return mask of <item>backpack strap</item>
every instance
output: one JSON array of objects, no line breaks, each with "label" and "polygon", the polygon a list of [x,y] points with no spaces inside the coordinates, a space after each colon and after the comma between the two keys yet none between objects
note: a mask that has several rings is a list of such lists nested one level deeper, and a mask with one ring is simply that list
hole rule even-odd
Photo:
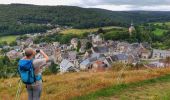
[{"label": "backpack strap", "polygon": [[[42,80],[42,75],[37,74],[39,75],[35,75],[35,74],[34,72],[34,76],[35,80],[34,78],[35,82],[38,81]],[[32,66],[35,72],[34,64],[33,66],[33,60],[35,59],[30,60],[32,61]]]},{"label": "backpack strap", "polygon": [[37,81],[43,80],[42,79],[42,75],[35,75],[36,82]]}]

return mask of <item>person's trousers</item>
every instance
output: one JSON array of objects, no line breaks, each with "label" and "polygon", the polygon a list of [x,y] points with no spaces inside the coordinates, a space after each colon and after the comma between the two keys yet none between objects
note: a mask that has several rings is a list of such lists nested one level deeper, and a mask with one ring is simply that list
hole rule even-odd
[{"label": "person's trousers", "polygon": [[38,86],[34,86],[28,87],[27,85],[28,98],[28,100],[40,100],[41,93],[42,91],[42,85],[36,85]]}]

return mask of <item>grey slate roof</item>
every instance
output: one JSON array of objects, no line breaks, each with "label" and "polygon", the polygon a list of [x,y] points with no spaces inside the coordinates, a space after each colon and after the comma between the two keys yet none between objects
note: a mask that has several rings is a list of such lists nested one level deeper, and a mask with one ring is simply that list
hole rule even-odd
[{"label": "grey slate roof", "polygon": [[124,54],[116,54],[118,55],[111,56],[111,59],[114,61],[123,60],[127,60],[128,58],[128,56]]},{"label": "grey slate roof", "polygon": [[94,52],[99,53],[104,53],[109,52],[109,51],[108,47],[93,47]]}]

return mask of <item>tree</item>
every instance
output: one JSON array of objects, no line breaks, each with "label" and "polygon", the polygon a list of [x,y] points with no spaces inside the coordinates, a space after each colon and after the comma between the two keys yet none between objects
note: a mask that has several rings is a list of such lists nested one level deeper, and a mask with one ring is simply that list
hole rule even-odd
[{"label": "tree", "polygon": [[17,42],[15,41],[12,42],[8,45],[12,46],[16,46],[17,44]]},{"label": "tree", "polygon": [[167,57],[165,60],[166,67],[170,67],[170,57]]},{"label": "tree", "polygon": [[3,64],[5,65],[9,65],[10,63],[10,59],[5,55],[2,59]]},{"label": "tree", "polygon": [[87,49],[85,50],[91,49],[92,45],[92,43],[91,42],[87,42],[86,45],[85,49]]},{"label": "tree", "polygon": [[103,29],[101,28],[99,28],[97,32],[98,34],[102,33],[105,33]]},{"label": "tree", "polygon": [[81,43],[82,42],[78,41],[77,47],[77,51],[78,53],[81,47]]},{"label": "tree", "polygon": [[56,74],[59,70],[59,66],[56,64],[54,63],[53,62],[49,68],[50,72],[54,74]]}]

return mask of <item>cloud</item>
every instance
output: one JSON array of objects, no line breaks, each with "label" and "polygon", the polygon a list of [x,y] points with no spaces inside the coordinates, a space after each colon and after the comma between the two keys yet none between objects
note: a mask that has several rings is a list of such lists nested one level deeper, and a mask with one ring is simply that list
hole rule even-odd
[{"label": "cloud", "polygon": [[133,10],[133,6],[131,5],[98,5],[94,6],[90,6],[86,8],[100,8],[114,11],[128,11]]},{"label": "cloud", "polygon": [[95,1],[91,0],[82,0],[80,1],[84,3],[84,4],[93,6],[98,5],[131,5],[144,6],[149,5],[147,6],[154,5],[170,5],[170,0],[93,0]]},{"label": "cloud", "polygon": [[158,11],[170,11],[170,5],[159,5],[155,6],[145,6],[139,7],[139,10],[145,10]]},{"label": "cloud", "polygon": [[17,3],[28,4],[43,5],[77,5],[81,4],[81,0],[0,0],[0,4],[6,4]]},{"label": "cloud", "polygon": [[147,10],[152,11],[170,11],[170,5],[162,5],[148,6],[144,6],[130,5],[99,5],[95,6],[90,6],[86,8],[99,8],[115,11],[129,11],[136,10],[140,10],[149,11]]}]

